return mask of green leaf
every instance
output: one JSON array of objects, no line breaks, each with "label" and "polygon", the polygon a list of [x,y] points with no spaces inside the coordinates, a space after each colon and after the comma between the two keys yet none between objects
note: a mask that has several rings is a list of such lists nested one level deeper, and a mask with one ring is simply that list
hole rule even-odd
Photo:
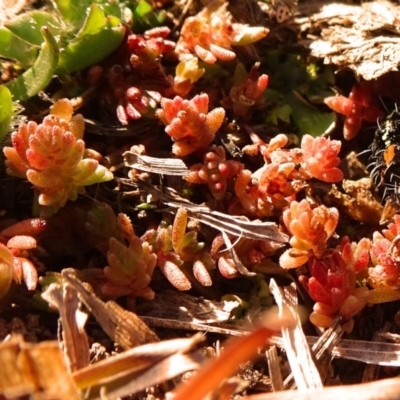
[{"label": "green leaf", "polygon": [[113,179],[114,178],[113,173],[106,168],[106,167],[99,165],[98,166],[95,172],[85,179],[76,183],[78,187],[79,186],[86,186],[94,184],[99,183],[105,182]]},{"label": "green leaf", "polygon": [[278,125],[278,121],[282,121],[286,123],[290,123],[290,118],[292,114],[292,110],[290,106],[287,104],[281,104],[276,106],[272,109],[268,115],[267,120],[267,122],[271,122],[275,125]]},{"label": "green leaf", "polygon": [[287,96],[286,100],[292,110],[291,116],[297,127],[300,134],[309,134],[315,137],[319,136],[325,132],[334,121],[334,112],[325,113],[327,112],[322,112],[315,108],[307,105],[301,101],[293,94]]},{"label": "green leaf", "polygon": [[81,25],[86,15],[88,8],[92,1],[84,0],[54,0],[53,3],[62,17],[62,21],[66,23],[71,25],[76,28]]},{"label": "green leaf", "polygon": [[242,85],[245,81],[247,76],[247,72],[245,66],[240,62],[238,62],[235,68],[233,79],[233,86],[237,86]]},{"label": "green leaf", "polygon": [[[283,120],[289,116],[289,111],[292,111],[290,115],[300,134],[308,133],[314,136],[318,136],[326,131],[333,121],[334,117],[334,113],[328,113],[322,112],[318,109],[319,105],[323,104],[323,100],[331,90],[332,83],[334,78],[331,67],[325,65],[309,64],[306,59],[299,54],[288,54],[281,49],[269,51],[268,56],[262,60],[263,65],[273,78],[267,90],[267,95],[269,100],[273,99],[280,106],[287,104],[290,108],[279,110],[279,116],[275,114],[270,116],[270,120],[277,122],[279,119]],[[276,96],[277,93],[283,97]],[[305,101],[300,101],[301,97]],[[299,96],[294,95],[298,92]]]},{"label": "green leaf", "polygon": [[90,11],[81,30],[77,34],[75,39],[71,43],[61,50],[59,63],[56,74],[66,74],[83,69],[100,61],[113,52],[119,46],[123,39],[125,32],[125,27],[121,25],[116,17],[106,17],[102,9],[97,4],[92,4]]},{"label": "green leaf", "polygon": [[34,47],[29,43],[15,35],[12,31],[4,27],[0,27],[0,57],[9,59],[13,59],[17,61],[24,67],[28,67],[33,64],[37,56],[38,51],[38,47]]},{"label": "green leaf", "polygon": [[43,42],[43,36],[41,32],[41,27],[47,26],[53,36],[60,34],[61,27],[59,22],[53,15],[48,12],[36,10],[32,10],[16,17],[6,24],[6,26],[9,30],[22,39],[39,47]]},{"label": "green leaf", "polygon": [[140,18],[144,17],[147,14],[153,11],[152,6],[144,0],[139,0],[137,7],[135,9],[134,13],[135,17]]},{"label": "green leaf", "polygon": [[12,119],[13,111],[12,95],[8,88],[4,86],[0,86],[0,144],[4,140],[10,128],[10,124]]},{"label": "green leaf", "polygon": [[129,9],[133,12],[133,24],[134,32],[144,31],[144,30],[159,26],[162,24],[166,17],[166,13],[164,10],[160,10],[154,11],[150,3],[145,0],[138,0],[136,7],[132,7],[132,5],[128,5]]},{"label": "green leaf", "polygon": [[59,52],[57,44],[53,36],[47,27],[42,27],[41,31],[44,39],[39,56],[31,68],[24,72],[21,76],[5,85],[10,91],[12,93],[14,101],[23,101],[35,95],[46,87],[52,78],[57,65]]}]

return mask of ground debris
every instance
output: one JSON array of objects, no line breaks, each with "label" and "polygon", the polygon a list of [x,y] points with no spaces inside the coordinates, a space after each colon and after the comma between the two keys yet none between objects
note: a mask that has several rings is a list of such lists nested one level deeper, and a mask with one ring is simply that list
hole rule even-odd
[{"label": "ground debris", "polygon": [[388,1],[365,2],[361,6],[336,3],[328,4],[320,8],[320,12],[314,14],[308,18],[298,20],[302,30],[312,32],[307,37],[309,47],[313,56],[323,58],[326,64],[334,64],[341,68],[347,68],[352,70],[359,76],[367,80],[372,80],[392,71],[396,71],[400,63],[400,6]]}]

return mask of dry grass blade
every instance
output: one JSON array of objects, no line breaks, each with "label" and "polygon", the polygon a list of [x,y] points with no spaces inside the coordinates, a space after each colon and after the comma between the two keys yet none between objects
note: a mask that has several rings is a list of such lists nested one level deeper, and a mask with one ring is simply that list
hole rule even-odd
[{"label": "dry grass blade", "polygon": [[343,399],[348,400],[398,400],[400,391],[400,378],[393,378],[365,384],[348,385],[307,390],[301,392],[291,391],[263,394],[245,397],[244,400],[314,400],[316,399],[331,400]]},{"label": "dry grass blade", "polygon": [[287,355],[295,381],[299,390],[304,390],[310,388],[317,388],[322,387],[321,378],[313,360],[312,356],[302,329],[300,319],[295,308],[297,301],[296,289],[292,286],[286,287],[284,290],[278,287],[275,281],[271,279],[270,289],[281,312],[288,308],[296,321],[296,325],[294,329],[282,329],[282,338]]},{"label": "dry grass blade", "polygon": [[[145,345],[128,350],[118,355],[102,361],[75,372],[73,376],[77,386],[81,389],[89,388],[95,385],[105,385],[108,381],[115,391],[115,381],[120,379],[126,376],[142,372],[156,365],[163,360],[178,353],[182,354],[189,351],[200,342],[203,340],[203,336],[199,334],[187,339],[174,339]],[[192,367],[185,366],[190,370]]]},{"label": "dry grass blade", "polygon": [[[400,345],[396,344],[377,342],[357,340],[341,339],[336,347],[335,345],[332,353],[336,357],[350,359],[370,364],[374,364],[388,366],[400,366]],[[313,343],[317,338],[308,338],[309,343]]]},{"label": "dry grass blade", "polygon": [[[279,231],[276,224],[272,222],[256,220],[251,221],[244,217],[239,217],[226,214],[211,210],[207,208],[196,211],[195,209],[188,209],[190,217],[219,230],[239,237],[243,237],[255,240],[269,240],[281,243],[288,243],[288,236],[280,232]],[[177,207],[177,205],[173,203],[168,203],[169,206]]]},{"label": "dry grass blade", "polygon": [[[341,339],[333,346],[332,352],[332,356],[367,363],[389,366],[400,367],[400,344],[364,341],[359,340]],[[205,323],[182,321],[174,319],[151,317],[142,316],[141,318],[150,325],[156,327],[162,327],[172,329],[180,328],[178,329],[212,332],[230,336],[243,336],[250,331],[235,327],[227,326],[217,326],[209,325]],[[270,343],[276,345],[281,348],[285,348],[282,338],[278,336],[272,336],[269,340]],[[307,336],[306,339],[309,346],[315,345],[322,338]],[[339,333],[333,335],[333,344],[337,342],[335,336]],[[332,342],[327,342],[328,348],[327,353],[329,350]]]},{"label": "dry grass blade", "polygon": [[[343,332],[339,323],[341,319],[337,318],[334,323],[332,327],[326,330],[318,339],[311,349],[316,365],[319,371],[322,383],[328,375],[329,369],[330,364],[333,357],[332,352],[334,347],[338,342],[342,336]],[[293,374],[290,374],[286,379],[284,383],[284,387],[293,389],[296,387],[293,383]]]},{"label": "dry grass blade", "polygon": [[116,377],[111,381],[101,385],[91,388],[85,400],[108,400],[119,399],[125,396],[130,396],[156,385],[167,381],[183,373],[198,369],[203,358],[198,353],[186,355],[178,353],[160,361],[153,366],[143,371],[125,374],[121,377]]},{"label": "dry grass blade", "polygon": [[[274,222],[255,220],[251,221],[244,217],[235,216],[211,210],[210,208],[192,203],[178,196],[173,196],[163,192],[149,183],[142,180],[137,180],[136,182],[140,188],[151,194],[168,206],[174,209],[184,207],[188,212],[190,218],[197,220],[216,229],[233,235],[239,237],[243,237],[255,240],[269,240],[280,243],[287,243],[289,239],[287,235],[279,231],[277,226]],[[128,180],[120,179],[121,182],[131,184]]]},{"label": "dry grass blade", "polygon": [[241,330],[210,325],[204,323],[181,321],[176,319],[162,318],[142,316],[141,318],[145,321],[150,325],[155,327],[159,327],[171,329],[176,329],[189,330],[209,332],[216,333],[223,335],[230,336],[242,336],[250,332]]},{"label": "dry grass blade", "polygon": [[108,336],[126,350],[145,343],[155,342],[159,340],[156,334],[151,330],[147,326],[136,314],[125,310],[112,300],[105,303],[98,298],[84,287],[83,283],[71,274],[64,272],[62,277],[74,287],[77,292],[80,299],[91,312]]},{"label": "dry grass blade", "polygon": [[[370,364],[374,364],[386,366],[399,367],[400,365],[400,345],[398,344],[375,342],[359,340],[341,339],[332,351],[332,355],[335,357],[358,361]],[[284,346],[282,338],[275,336],[270,339],[270,344],[275,344],[283,349]],[[315,344],[320,338],[308,336],[307,341],[310,346]]]},{"label": "dry grass blade", "polygon": [[326,330],[316,343],[312,347],[312,352],[315,358],[317,367],[320,373],[321,379],[324,383],[329,373],[329,367],[333,358],[333,350],[340,340],[343,334],[343,331],[340,324],[340,318],[337,318],[334,323],[332,327]]},{"label": "dry grass blade", "polygon": [[271,384],[274,392],[281,391],[284,389],[282,376],[280,364],[276,346],[271,346],[266,352],[268,367],[269,375],[271,379]]},{"label": "dry grass blade", "polygon": [[[362,381],[363,383],[375,381],[379,379],[380,366],[376,364],[368,364],[365,368],[363,374]],[[373,341],[380,341],[385,342],[386,340],[385,338],[381,336],[382,333],[387,332],[390,328],[391,324],[390,323],[386,323],[383,328],[380,332],[375,332],[372,338]]]},{"label": "dry grass blade", "polygon": [[208,324],[214,324],[228,321],[231,317],[232,310],[239,305],[239,301],[235,300],[224,300],[218,301],[200,298],[179,291],[166,290],[157,293],[152,301],[136,305],[136,312],[141,318],[148,317],[154,317],[160,319],[165,318],[179,322],[190,322]]},{"label": "dry grass blade", "polygon": [[181,159],[175,158],[164,158],[152,157],[144,155],[141,155],[131,151],[128,151],[123,154],[124,160],[124,165],[131,168],[137,169],[142,171],[164,175],[185,176],[189,174],[189,170],[185,164]]},{"label": "dry grass blade", "polygon": [[223,237],[226,248],[232,259],[234,261],[235,267],[243,276],[254,276],[257,274],[249,271],[241,261],[237,254],[228,236],[225,231],[222,231],[222,237]]},{"label": "dry grass blade", "polygon": [[330,357],[334,346],[336,346],[340,339],[343,334],[340,324],[341,318],[336,318],[332,326],[328,329],[319,337],[317,341],[312,347],[312,351],[315,355],[316,360],[321,360],[327,352]]}]

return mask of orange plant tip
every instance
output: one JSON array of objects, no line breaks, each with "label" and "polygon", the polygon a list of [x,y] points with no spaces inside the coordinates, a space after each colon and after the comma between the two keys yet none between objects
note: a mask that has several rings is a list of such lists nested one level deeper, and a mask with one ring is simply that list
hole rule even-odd
[{"label": "orange plant tip", "polygon": [[257,355],[258,349],[266,345],[269,338],[283,328],[288,328],[295,325],[295,319],[291,313],[286,316],[286,312],[281,316],[277,316],[277,312],[265,317],[264,321],[269,326],[262,325],[246,335],[229,340],[220,356],[208,362],[195,374],[193,378],[179,386],[172,394],[171,400],[202,400],[209,394],[216,390],[220,386],[223,381],[231,376],[236,372],[240,365],[252,359]]}]

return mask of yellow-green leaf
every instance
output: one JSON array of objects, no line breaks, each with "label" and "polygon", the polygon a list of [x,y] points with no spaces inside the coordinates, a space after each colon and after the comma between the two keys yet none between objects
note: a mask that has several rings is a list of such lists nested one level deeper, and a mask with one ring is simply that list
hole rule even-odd
[{"label": "yellow-green leaf", "polygon": [[14,101],[20,100],[21,101],[26,100],[45,88],[51,80],[57,65],[59,52],[57,44],[53,36],[47,27],[42,27],[41,31],[44,39],[39,56],[33,65],[20,76],[16,79],[4,85],[9,89],[13,96]]}]

